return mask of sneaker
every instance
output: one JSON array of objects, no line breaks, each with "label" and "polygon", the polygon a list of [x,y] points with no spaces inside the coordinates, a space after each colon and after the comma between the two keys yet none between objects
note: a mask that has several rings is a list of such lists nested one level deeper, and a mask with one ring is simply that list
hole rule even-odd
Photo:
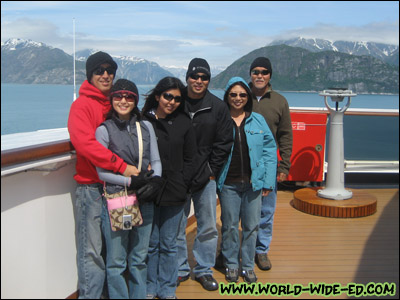
[{"label": "sneaker", "polygon": [[242,276],[244,281],[247,283],[253,283],[257,282],[257,278],[254,272],[254,270],[242,270],[241,276]]},{"label": "sneaker", "polygon": [[260,253],[255,255],[255,261],[259,269],[264,270],[270,270],[272,267],[271,261],[269,259],[267,254],[265,253]]},{"label": "sneaker", "polygon": [[181,282],[187,281],[190,277],[190,274],[188,274],[184,276],[178,276],[177,282],[176,284],[177,288],[179,286]]},{"label": "sneaker", "polygon": [[225,277],[226,281],[231,282],[237,282],[239,277],[238,273],[238,269],[232,269],[226,268]]},{"label": "sneaker", "polygon": [[156,296],[151,294],[147,294],[146,297],[146,299],[156,299]]},{"label": "sneaker", "polygon": [[195,277],[195,280],[199,282],[201,284],[203,288],[209,291],[213,291],[218,289],[218,284],[216,280],[214,279],[212,275],[208,274],[198,277]]}]

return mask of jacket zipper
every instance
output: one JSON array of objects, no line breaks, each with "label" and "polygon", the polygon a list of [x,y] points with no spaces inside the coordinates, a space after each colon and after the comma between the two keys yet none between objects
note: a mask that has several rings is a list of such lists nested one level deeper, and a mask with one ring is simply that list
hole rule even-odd
[{"label": "jacket zipper", "polygon": [[207,108],[203,108],[199,110],[198,110],[195,112],[189,112],[189,115],[192,121],[193,121],[195,114],[196,114],[202,111],[211,109],[211,107],[205,107]]},{"label": "jacket zipper", "polygon": [[243,152],[242,141],[241,130],[241,126],[242,125],[238,126],[238,130],[239,148],[240,158],[241,176],[241,182],[244,183],[244,169]]}]

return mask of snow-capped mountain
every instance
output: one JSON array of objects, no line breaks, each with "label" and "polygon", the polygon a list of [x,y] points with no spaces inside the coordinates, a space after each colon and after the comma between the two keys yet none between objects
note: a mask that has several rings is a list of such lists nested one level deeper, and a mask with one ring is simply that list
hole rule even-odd
[{"label": "snow-capped mountain", "polygon": [[[73,58],[62,50],[48,46],[43,43],[36,42],[31,40],[15,39],[10,39],[1,44],[1,83],[26,83],[39,84],[43,83],[50,84],[73,84]],[[86,78],[84,66],[84,62],[77,62],[76,66],[77,70],[76,74],[77,82],[81,82]]]},{"label": "snow-capped mountain", "polygon": [[[131,56],[114,55],[110,53],[110,54],[116,62],[118,66],[117,74],[116,78],[125,78],[130,80],[138,84],[155,84],[161,79],[167,76],[173,76],[173,74],[158,65],[157,63],[140,58]],[[89,56],[94,53],[98,52],[100,50],[89,49],[85,49],[87,50],[77,51],[76,56],[77,60],[86,61]]]},{"label": "snow-capped mountain", "polygon": [[[18,39],[14,38],[1,43],[1,82],[7,83],[64,84],[73,84],[73,57],[62,50],[48,46],[46,44],[29,40]],[[115,55],[110,53],[117,63],[118,69],[116,78],[126,78],[138,84],[155,84],[162,78],[166,76],[173,76],[171,73],[165,70],[156,63],[141,58]],[[98,51],[93,49],[87,49],[76,53],[76,82],[81,84],[86,78],[86,71],[85,64],[87,57]]]},{"label": "snow-capped mountain", "polygon": [[1,44],[1,49],[7,50],[11,51],[23,48],[32,47],[47,47],[52,49],[52,47],[50,47],[44,44],[44,43],[32,41],[33,40],[27,40],[16,38],[12,38],[3,43],[2,41]]},{"label": "snow-capped mountain", "polygon": [[[276,42],[280,46],[269,46],[254,50],[239,59],[225,70],[221,72],[224,68],[213,67],[211,71],[212,77],[210,88],[224,88],[229,79],[233,76],[248,77],[248,68],[254,58],[258,56],[265,56],[270,58],[274,65],[274,74],[273,81],[275,89],[300,91],[320,90],[327,86],[333,86],[340,83],[341,86],[347,86],[357,92],[380,93],[398,93],[398,46],[371,43],[331,41],[319,39],[294,39],[296,40]],[[11,39],[1,44],[1,83],[66,84],[73,84],[73,57],[61,50],[31,40]],[[162,78],[166,76],[174,76],[180,78],[185,82],[186,68],[171,68],[167,70],[156,63],[141,58],[130,56],[121,56],[110,52],[118,65],[117,78],[127,78],[138,84],[154,85]],[[98,51],[89,49],[77,52],[76,71],[76,83],[80,85],[86,78],[85,61],[89,55]],[[392,59],[394,63],[390,65],[380,58],[372,57],[373,53],[388,60]],[[291,45],[281,45],[282,43]]]},{"label": "snow-capped mountain", "polygon": [[286,40],[276,40],[269,44],[268,46],[284,44],[293,47],[299,47],[313,52],[330,51],[340,52],[358,56],[365,55],[372,56],[392,65],[399,65],[399,47],[395,45],[371,42],[359,41],[332,41],[318,38],[310,39],[300,37]]},{"label": "snow-capped mountain", "polygon": [[[178,67],[174,66],[163,66],[163,68],[173,74],[173,76],[177,77],[178,78],[184,83],[186,82],[186,78],[187,68]],[[211,70],[211,74],[212,78],[213,78],[219,74],[227,68],[223,66],[218,66],[214,67],[210,66]]]}]

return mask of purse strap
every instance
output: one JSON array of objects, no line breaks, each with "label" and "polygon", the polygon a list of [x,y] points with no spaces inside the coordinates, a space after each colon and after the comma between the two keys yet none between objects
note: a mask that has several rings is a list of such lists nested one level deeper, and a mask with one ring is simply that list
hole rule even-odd
[{"label": "purse strap", "polygon": [[140,124],[137,120],[136,125],[138,138],[139,154],[139,159],[138,168],[139,172],[141,171],[142,163],[143,150],[143,146],[142,133]]}]

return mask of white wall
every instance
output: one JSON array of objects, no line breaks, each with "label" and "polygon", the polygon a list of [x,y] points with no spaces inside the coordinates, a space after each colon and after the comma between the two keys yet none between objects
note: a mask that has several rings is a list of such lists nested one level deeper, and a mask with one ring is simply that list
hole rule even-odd
[{"label": "white wall", "polygon": [[29,170],[10,175],[2,176],[1,181],[1,298],[65,298],[77,290],[76,248],[75,243],[75,230],[72,200],[75,196],[75,190],[76,184],[72,177],[75,172],[75,159],[65,162],[44,166],[40,168],[61,168],[54,171],[35,171]]}]

